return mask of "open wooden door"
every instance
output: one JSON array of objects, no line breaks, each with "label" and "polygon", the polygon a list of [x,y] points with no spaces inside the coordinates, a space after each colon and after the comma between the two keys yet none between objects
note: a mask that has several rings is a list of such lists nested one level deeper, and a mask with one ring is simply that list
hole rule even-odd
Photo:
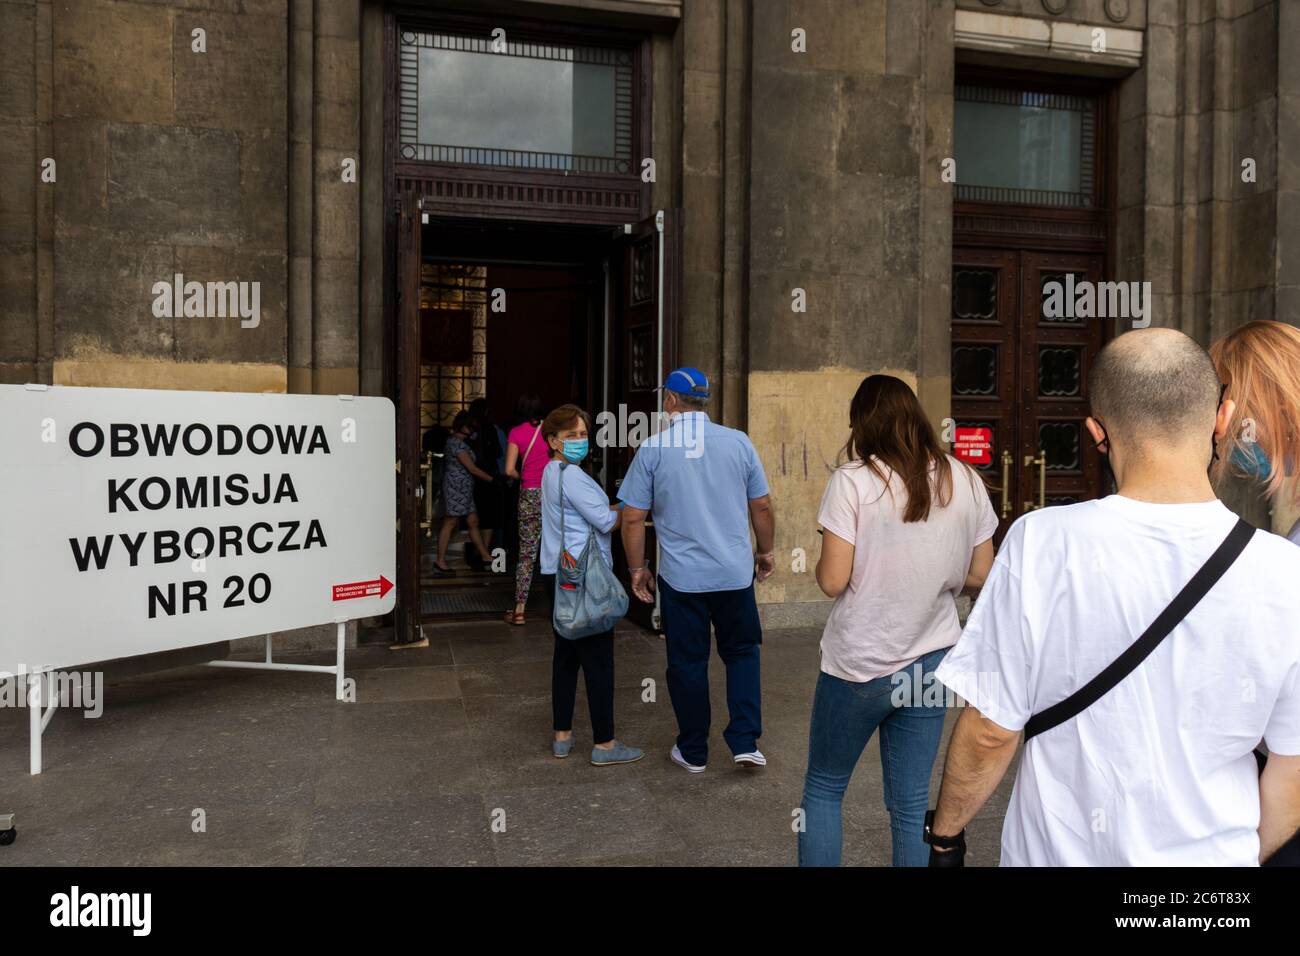
[{"label": "open wooden door", "polygon": [[[634,422],[642,414],[654,421],[662,409],[662,393],[655,391],[678,362],[680,298],[680,211],[660,211],[651,217],[625,226],[617,236],[609,270],[607,390],[608,409],[618,422]],[[606,489],[614,497],[637,449],[621,442],[603,450],[603,466]],[[659,628],[658,605],[646,605],[632,597],[628,616],[644,627]],[[615,568],[625,586],[629,585],[627,562],[615,535]],[[652,564],[656,566],[653,524],[648,522],[646,548]]]},{"label": "open wooden door", "polygon": [[421,642],[420,555],[424,516],[424,489],[420,424],[420,284],[422,216],[417,195],[408,192],[403,195],[398,226],[397,257],[397,302],[396,365],[398,470],[397,478],[398,526],[397,599],[395,622],[395,643],[400,645]]}]

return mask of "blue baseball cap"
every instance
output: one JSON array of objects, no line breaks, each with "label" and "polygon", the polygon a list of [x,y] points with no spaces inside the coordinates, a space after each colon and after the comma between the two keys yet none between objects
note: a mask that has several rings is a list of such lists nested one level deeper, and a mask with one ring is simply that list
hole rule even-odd
[{"label": "blue baseball cap", "polygon": [[709,398],[709,386],[707,376],[697,368],[685,367],[671,371],[661,388],[679,393],[704,398]]}]

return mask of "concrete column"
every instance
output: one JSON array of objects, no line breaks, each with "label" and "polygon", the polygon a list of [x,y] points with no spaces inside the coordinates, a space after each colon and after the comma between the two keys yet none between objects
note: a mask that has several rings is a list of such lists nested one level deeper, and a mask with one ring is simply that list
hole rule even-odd
[{"label": "concrete column", "polygon": [[748,333],[750,166],[752,7],[750,0],[727,0],[725,27],[725,71],[723,75],[723,237],[719,379],[722,385],[722,399],[718,414],[724,423],[734,427],[748,428]]},{"label": "concrete column", "polygon": [[289,306],[288,367],[288,390],[293,393],[312,393],[313,296],[312,265],[315,196],[313,154],[314,46],[314,0],[289,0],[289,86],[288,97],[290,118],[288,219]]},{"label": "concrete column", "polygon": [[313,16],[313,51],[312,142],[314,203],[312,225],[312,391],[319,393],[356,393],[359,389],[360,229],[361,188],[359,182],[345,182],[342,174],[345,159],[360,164],[360,33],[360,0],[316,0]]},{"label": "concrete column", "polygon": [[0,383],[49,382],[47,358],[42,379],[41,346],[43,310],[49,311],[48,297],[42,302],[41,291],[50,276],[50,244],[54,185],[40,182],[40,160],[49,154],[49,5],[32,3],[0,5],[0,167],[5,173],[4,187],[0,191]]},{"label": "concrete column", "polygon": [[682,166],[680,206],[683,212],[683,281],[680,361],[703,369],[713,378],[712,401],[714,417],[725,420],[727,389],[723,374],[722,313],[723,236],[725,227],[724,168],[724,78],[727,50],[727,4],[687,5],[679,32],[682,38],[681,117]]},{"label": "concrete column", "polygon": [[383,6],[378,3],[365,3],[362,9],[361,66],[362,101],[361,114],[361,133],[363,149],[360,165],[361,210],[360,284],[360,370],[359,393],[369,395],[381,395],[383,386],[384,341],[383,280],[384,272],[383,145],[384,90],[385,84],[383,38],[384,24]]}]

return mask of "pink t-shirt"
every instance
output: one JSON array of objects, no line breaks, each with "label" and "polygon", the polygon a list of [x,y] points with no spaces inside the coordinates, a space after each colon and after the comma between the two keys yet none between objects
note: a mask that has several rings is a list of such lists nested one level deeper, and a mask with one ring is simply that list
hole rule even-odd
[{"label": "pink t-shirt", "polygon": [[[534,434],[540,432],[540,423],[536,426],[525,421],[513,428],[507,438],[508,443],[518,446],[520,462],[516,464],[521,476],[522,487],[526,489],[537,489],[541,487],[542,474],[548,461],[548,448],[543,435],[537,434],[534,442]],[[533,446],[529,452],[530,442]]]},{"label": "pink t-shirt", "polygon": [[907,494],[898,475],[889,474],[888,488],[862,463],[845,464],[832,473],[822,501],[817,522],[827,531],[855,546],[850,583],[833,603],[821,642],[821,669],[836,678],[861,683],[895,673],[925,654],[955,644],[961,632],[955,600],[964,585],[974,547],[993,536],[999,523],[984,486],[973,470],[949,456],[953,487],[951,501],[943,508],[933,504],[927,521],[903,523]]}]

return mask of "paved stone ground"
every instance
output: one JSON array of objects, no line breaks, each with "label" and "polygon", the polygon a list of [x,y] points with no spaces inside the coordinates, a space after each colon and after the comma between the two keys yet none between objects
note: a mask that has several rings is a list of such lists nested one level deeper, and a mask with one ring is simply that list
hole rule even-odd
[{"label": "paved stone ground", "polygon": [[[599,768],[589,765],[590,728],[580,687],[574,756],[561,762],[549,754],[551,636],[545,622],[536,619],[523,629],[492,622],[446,625],[431,630],[430,648],[398,652],[368,645],[348,654],[349,673],[357,679],[358,703],[336,703],[332,676],[195,667],[109,684],[103,717],[88,721],[75,712],[57,713],[45,736],[46,770],[35,779],[27,774],[27,711],[0,709],[0,812],[16,811],[19,841],[0,850],[0,865],[316,865],[327,864],[514,865],[793,865],[796,852],[790,817],[801,796],[819,631],[800,629],[767,632],[763,652],[765,770],[736,768],[720,735],[725,719],[724,670],[715,655],[712,667],[714,726],[709,770],[691,776],[667,759],[676,730],[664,680],[663,641],[636,629],[618,633],[616,648],[618,734],[649,752],[638,764]],[[878,743],[873,740],[858,767],[844,807],[846,865],[889,865],[891,840],[882,798]],[[1011,774],[970,829],[969,865],[995,865],[1001,821],[1010,790]],[[658,681],[658,702],[641,702],[641,682],[648,676]],[[196,807],[206,812],[207,833],[193,833],[190,824]],[[491,832],[491,813],[505,810],[506,833]],[[330,663],[329,654],[298,654],[298,661]]]}]

